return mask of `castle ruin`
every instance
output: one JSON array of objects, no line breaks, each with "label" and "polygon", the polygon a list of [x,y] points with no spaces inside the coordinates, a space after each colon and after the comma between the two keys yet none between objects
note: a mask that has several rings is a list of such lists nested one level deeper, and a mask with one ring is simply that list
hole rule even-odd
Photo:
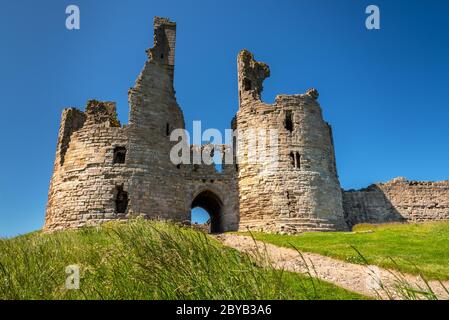
[{"label": "castle ruin", "polygon": [[[274,147],[278,156],[275,166],[271,158],[257,163],[251,161],[247,144],[256,143],[254,136],[230,145],[214,145],[212,150],[220,150],[222,156],[232,152],[232,163],[224,162],[219,172],[213,164],[174,164],[170,158],[170,152],[177,142],[170,139],[173,130],[185,127],[183,114],[176,100],[174,87],[176,24],[167,19],[155,17],[154,22],[154,47],[147,51],[148,59],[133,88],[129,90],[129,123],[122,126],[117,117],[115,103],[89,100],[84,113],[75,108],[65,109],[62,114],[53,173],[50,184],[44,230],[49,231],[93,225],[112,220],[124,220],[136,217],[167,220],[185,223],[191,222],[191,208],[200,207],[210,213],[211,232],[220,232],[251,229],[272,232],[287,232],[347,230],[355,224],[364,222],[449,220],[449,182],[411,182],[400,178],[386,184],[377,184],[360,191],[345,191],[341,189],[337,173],[331,126],[324,121],[316,89],[310,89],[304,94],[277,96],[273,105],[261,101],[262,84],[270,73],[268,65],[256,61],[251,53],[245,50],[240,52],[237,58],[239,109],[231,124],[232,129],[242,132],[255,128],[277,131],[275,143],[267,145],[267,153]],[[207,146],[190,146],[190,152],[204,152]]]}]

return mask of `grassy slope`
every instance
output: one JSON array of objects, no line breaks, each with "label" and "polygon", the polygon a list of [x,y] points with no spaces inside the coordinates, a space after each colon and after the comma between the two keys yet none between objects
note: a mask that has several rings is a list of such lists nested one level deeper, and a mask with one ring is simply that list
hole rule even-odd
[{"label": "grassy slope", "polygon": [[362,225],[356,227],[353,233],[334,232],[330,233],[305,233],[297,236],[279,235],[273,235],[258,233],[252,234],[256,239],[268,242],[279,246],[290,247],[294,246],[300,250],[313,252],[355,263],[363,263],[363,259],[351,246],[355,247],[368,261],[368,263],[416,274],[422,274],[429,278],[445,280],[449,279],[449,222],[435,222],[433,223],[410,224]]},{"label": "grassy slope", "polygon": [[[112,223],[97,229],[93,228],[49,234],[34,233],[8,240],[0,240],[0,299],[357,299],[362,297],[329,284],[295,274],[258,268],[245,256],[236,251],[222,246],[215,240],[191,229],[185,229],[166,223],[135,221],[126,224]],[[66,290],[64,285],[66,280],[65,267],[75,264],[81,266],[81,283],[80,290]]]}]

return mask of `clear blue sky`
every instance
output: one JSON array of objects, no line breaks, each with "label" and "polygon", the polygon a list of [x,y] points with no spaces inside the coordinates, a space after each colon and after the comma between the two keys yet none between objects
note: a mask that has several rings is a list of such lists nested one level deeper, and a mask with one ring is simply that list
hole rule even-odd
[{"label": "clear blue sky", "polygon": [[[184,112],[188,128],[194,120],[202,120],[204,128],[226,129],[237,109],[236,57],[239,50],[246,48],[271,66],[272,75],[265,83],[264,100],[271,103],[279,93],[301,93],[312,87],[318,88],[325,117],[333,126],[339,174],[343,188],[358,188],[400,176],[420,180],[449,180],[449,0],[423,1],[357,1],[353,0],[241,1],[114,1],[110,0],[32,1],[2,1],[0,13],[0,101],[2,121],[0,128],[1,139],[0,174],[0,236],[10,236],[38,229],[43,225],[48,187],[54,159],[61,110],[69,105],[83,108],[89,98],[117,101],[120,120],[126,124],[128,115],[127,90],[132,86],[146,59],[145,50],[152,46],[152,19],[156,15],[169,17],[178,23],[175,80],[178,101]],[[81,31],[68,31],[65,27],[65,7],[70,4],[80,5],[81,13]],[[379,5],[381,12],[381,31],[368,31],[365,27],[365,7],[370,4]]]}]

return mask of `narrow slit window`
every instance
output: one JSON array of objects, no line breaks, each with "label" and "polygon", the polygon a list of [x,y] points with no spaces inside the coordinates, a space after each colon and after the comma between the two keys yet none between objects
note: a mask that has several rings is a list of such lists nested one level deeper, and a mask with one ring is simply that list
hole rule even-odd
[{"label": "narrow slit window", "polygon": [[298,151],[297,153],[296,151],[296,156],[295,167],[299,169],[301,168],[301,156]]},{"label": "narrow slit window", "polygon": [[124,164],[126,160],[126,154],[127,152],[126,147],[116,147],[114,150],[113,163],[116,164]]},{"label": "narrow slit window", "polygon": [[116,187],[116,195],[115,199],[116,213],[121,214],[126,213],[128,206],[129,199],[128,198],[128,194],[127,192],[123,190],[123,185]]},{"label": "narrow slit window", "polygon": [[243,89],[246,91],[248,91],[252,89],[252,85],[251,80],[250,80],[246,78],[244,78],[243,81]]},{"label": "narrow slit window", "polygon": [[290,152],[290,155],[291,165],[293,168],[300,169],[301,167],[301,156],[299,152]]},{"label": "narrow slit window", "polygon": [[291,110],[286,112],[285,123],[285,129],[292,133],[293,130],[293,119]]},{"label": "narrow slit window", "polygon": [[170,134],[170,126],[168,122],[166,125],[166,136],[169,136]]},{"label": "narrow slit window", "polygon": [[295,156],[293,152],[291,152],[290,155],[291,163],[292,167],[295,167],[296,165]]}]

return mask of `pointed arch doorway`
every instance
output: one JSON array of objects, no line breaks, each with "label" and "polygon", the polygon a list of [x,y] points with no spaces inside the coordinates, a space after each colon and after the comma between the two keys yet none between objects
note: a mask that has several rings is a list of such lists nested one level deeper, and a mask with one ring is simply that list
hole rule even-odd
[{"label": "pointed arch doorway", "polygon": [[205,190],[196,195],[191,204],[191,209],[200,208],[206,211],[209,215],[209,233],[220,233],[224,232],[223,219],[223,203],[219,197],[213,192],[209,190]]}]

